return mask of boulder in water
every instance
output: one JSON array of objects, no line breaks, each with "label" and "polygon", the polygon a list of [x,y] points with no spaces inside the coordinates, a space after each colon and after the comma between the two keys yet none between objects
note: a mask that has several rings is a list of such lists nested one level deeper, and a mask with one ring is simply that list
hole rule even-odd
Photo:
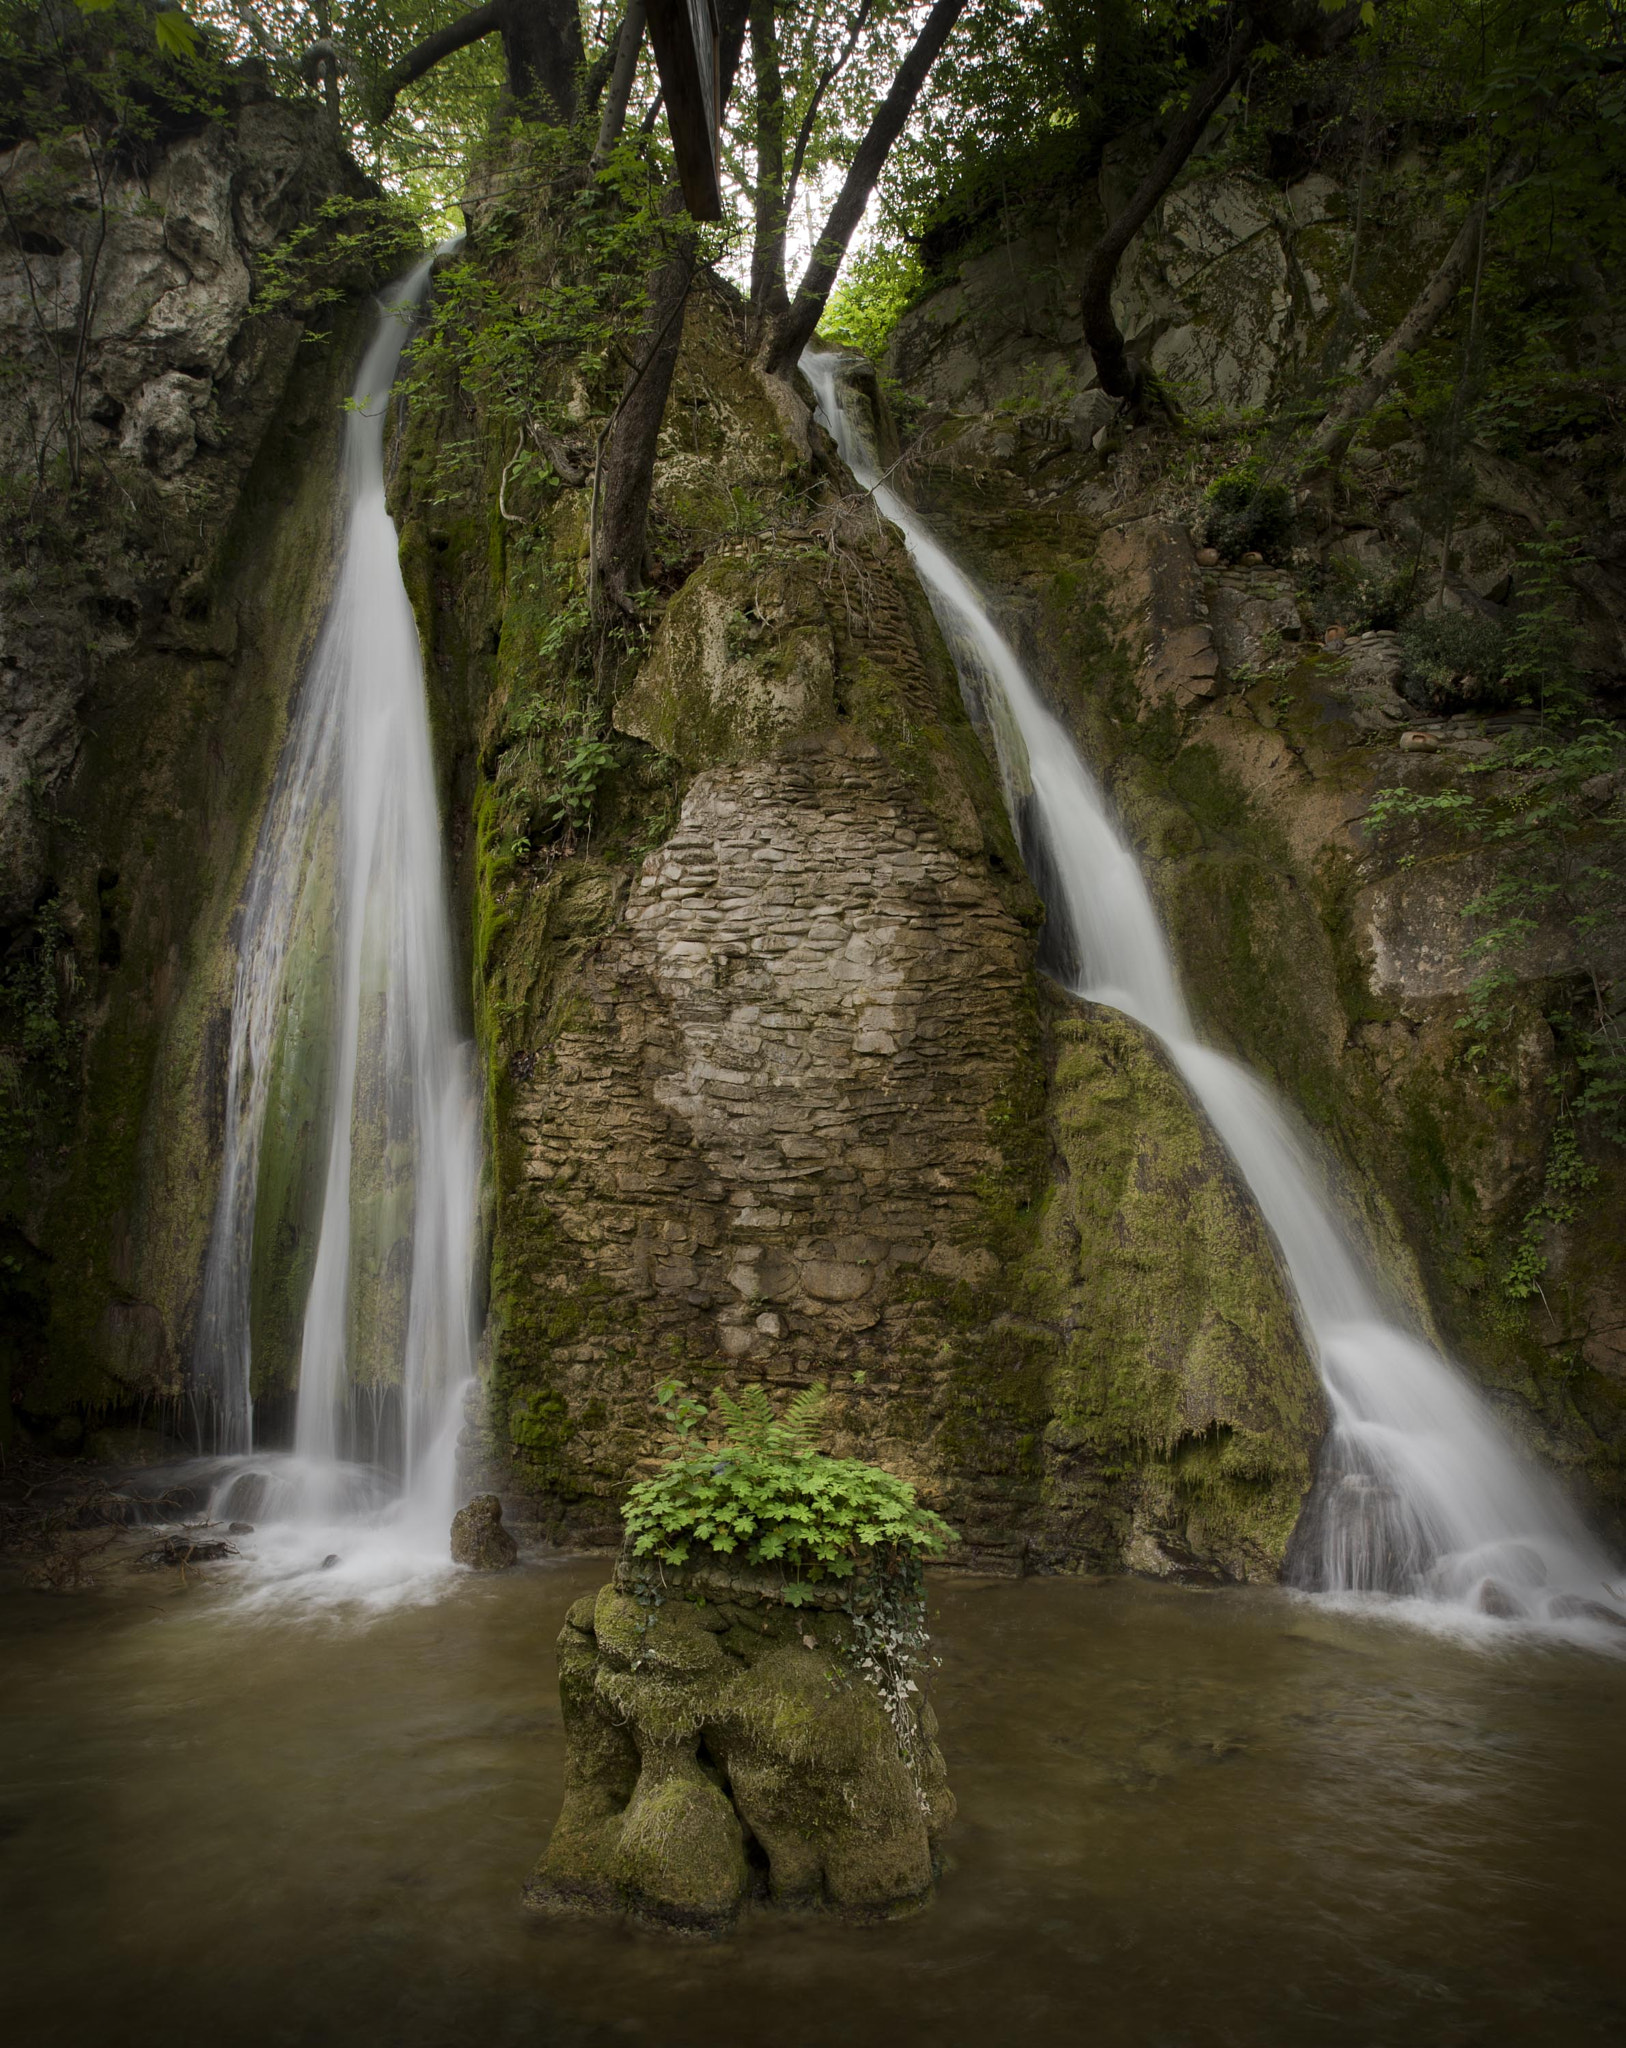
[{"label": "boulder in water", "polygon": [[1504,1585],[1492,1578],[1485,1578],[1477,1590],[1475,1604],[1481,1613],[1497,1618],[1522,1619],[1525,1615],[1525,1609]]},{"label": "boulder in water", "polygon": [[1572,1594],[1561,1594],[1551,1600],[1547,1609],[1549,1618],[1556,1621],[1569,1620],[1580,1620],[1603,1624],[1619,1629],[1626,1629],[1626,1612],[1600,1601]]},{"label": "boulder in water", "polygon": [[451,1554],[453,1561],[477,1571],[500,1571],[510,1567],[517,1561],[518,1547],[513,1537],[502,1525],[502,1507],[497,1494],[484,1494],[474,1498],[455,1514],[451,1529]]},{"label": "boulder in water", "polygon": [[526,1889],[527,1903],[550,1910],[621,1912],[679,1927],[714,1929],[727,1925],[755,1893],[779,1904],[828,1907],[864,1919],[886,1917],[927,1903],[934,1885],[937,1837],[955,1814],[932,1710],[876,1646],[884,1633],[862,1620],[865,1586],[856,1581],[789,1607],[774,1573],[742,1566],[668,1569],[657,1583],[628,1570],[624,1559],[614,1582],[572,1606],[557,1644],[567,1748],[565,1801],[549,1844]]}]

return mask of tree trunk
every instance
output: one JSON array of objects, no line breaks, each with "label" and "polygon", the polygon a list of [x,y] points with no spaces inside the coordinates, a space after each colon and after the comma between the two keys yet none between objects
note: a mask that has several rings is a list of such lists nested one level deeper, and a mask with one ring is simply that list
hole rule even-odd
[{"label": "tree trunk", "polygon": [[1235,32],[1220,59],[1194,92],[1159,154],[1124,209],[1093,246],[1086,261],[1080,295],[1084,331],[1102,391],[1140,411],[1145,407],[1149,380],[1148,366],[1132,357],[1112,310],[1111,297],[1118,266],[1129,244],[1188,159],[1211,118],[1232,89],[1259,38],[1259,30],[1249,18]]},{"label": "tree trunk", "polygon": [[813,336],[850,241],[889,154],[913,108],[928,73],[965,6],[967,0],[937,0],[859,144],[847,174],[791,305],[773,326],[759,360],[762,369],[771,379],[785,378]]},{"label": "tree trunk", "polygon": [[[680,234],[651,281],[647,317],[634,366],[609,426],[599,460],[594,500],[595,529],[592,552],[593,608],[596,617],[636,616],[635,596],[642,584],[642,566],[658,439],[682,339],[684,311],[695,265],[695,236],[692,230]],[[675,191],[667,197],[668,216],[681,212],[681,195]]]},{"label": "tree trunk", "polygon": [[1217,62],[1193,93],[1158,155],[1122,213],[1107,226],[1087,257],[1080,295],[1084,330],[1102,390],[1143,412],[1154,382],[1148,367],[1132,357],[1112,311],[1111,296],[1119,264],[1129,244],[1185,164],[1213,116],[1237,82],[1251,53],[1265,39],[1308,59],[1324,58],[1347,41],[1360,25],[1362,7],[1353,0],[1329,14],[1320,0],[1254,0]]},{"label": "tree trunk", "polygon": [[1311,440],[1304,475],[1323,469],[1335,470],[1341,464],[1357,431],[1393,383],[1403,362],[1426,341],[1455,298],[1468,273],[1493,204],[1522,174],[1522,162],[1509,158],[1491,182],[1484,197],[1469,214],[1441,262],[1398,327],[1363,372],[1325,416]]},{"label": "tree trunk", "polygon": [[646,27],[646,0],[629,0],[617,40],[614,63],[592,160],[595,168],[603,168],[622,133]]},{"label": "tree trunk", "polygon": [[776,0],[750,0],[749,24],[755,86],[755,138],[756,176],[750,294],[753,333],[759,340],[785,315],[789,303],[785,272],[786,219],[785,106],[775,19]]},{"label": "tree trunk", "polygon": [[[648,516],[659,435],[682,340],[685,308],[696,262],[696,238],[692,228],[679,232],[650,281],[647,315],[636,361],[601,443],[594,484],[591,574],[594,617],[636,616],[636,594],[641,586]],[[746,0],[724,0],[720,7],[719,106],[726,109],[740,58],[746,27]],[[668,194],[663,211],[670,220],[682,215],[682,193],[674,187]]]},{"label": "tree trunk", "polygon": [[542,117],[568,124],[576,112],[577,79],[585,54],[577,0],[497,0],[506,67],[506,97],[516,105]]}]

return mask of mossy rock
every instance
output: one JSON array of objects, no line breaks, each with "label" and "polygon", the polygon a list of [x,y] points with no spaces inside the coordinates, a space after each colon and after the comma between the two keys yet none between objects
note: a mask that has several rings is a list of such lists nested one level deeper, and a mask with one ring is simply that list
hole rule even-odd
[{"label": "mossy rock", "polygon": [[753,1897],[874,1919],[918,1907],[932,1896],[936,1840],[955,1813],[930,1707],[911,1703],[904,1735],[862,1668],[861,1628],[836,1588],[820,1586],[805,1605],[786,1606],[783,1575],[707,1558],[682,1571],[655,1575],[623,1560],[614,1581],[571,1609],[557,1643],[567,1748],[565,1801],[552,1838],[525,1892],[528,1903],[545,1909],[615,1911],[680,1927],[716,1928],[728,1924]]}]

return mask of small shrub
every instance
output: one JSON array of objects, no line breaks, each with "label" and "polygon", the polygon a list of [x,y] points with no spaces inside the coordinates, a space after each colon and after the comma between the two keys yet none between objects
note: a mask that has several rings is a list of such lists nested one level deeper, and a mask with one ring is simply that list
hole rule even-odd
[{"label": "small shrub", "polygon": [[1400,633],[1403,664],[1401,691],[1407,700],[1426,712],[1440,713],[1470,708],[1487,709],[1504,707],[1510,700],[1507,673],[1510,650],[1506,629],[1494,618],[1466,610],[1442,610],[1416,618]]},{"label": "small shrub", "polygon": [[1204,531],[1206,542],[1230,560],[1252,550],[1277,563],[1290,553],[1294,522],[1292,495],[1288,485],[1265,480],[1256,463],[1248,463],[1213,480],[1204,496],[1207,509]]},{"label": "small shrub", "polygon": [[865,1462],[833,1458],[815,1447],[814,1434],[825,1405],[825,1388],[818,1383],[793,1398],[781,1419],[764,1387],[748,1387],[737,1402],[725,1393],[717,1395],[721,1432],[701,1434],[709,1416],[703,1403],[674,1381],[659,1389],[659,1404],[674,1427],[671,1458],[659,1473],[631,1488],[623,1512],[630,1554],[681,1567],[696,1545],[758,1565],[776,1564],[809,1581],[850,1578],[866,1552],[881,1550],[891,1563],[939,1553],[959,1539],[947,1523],[918,1503],[911,1484]]},{"label": "small shrub", "polygon": [[1342,555],[1329,562],[1324,583],[1313,608],[1323,627],[1339,623],[1351,634],[1371,630],[1394,630],[1400,627],[1413,601],[1414,572],[1410,566],[1393,569],[1363,566]]}]

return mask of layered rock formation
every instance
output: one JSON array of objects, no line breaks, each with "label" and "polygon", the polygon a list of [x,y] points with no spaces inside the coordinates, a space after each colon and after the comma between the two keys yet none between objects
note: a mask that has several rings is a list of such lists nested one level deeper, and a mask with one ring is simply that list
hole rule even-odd
[{"label": "layered rock formation", "polygon": [[[402,449],[397,502],[447,731],[481,768],[473,805],[485,835],[471,874],[496,1173],[489,1395],[480,1445],[492,1483],[553,1540],[613,1542],[618,1494],[657,1441],[656,1381],[728,1373],[833,1388],[836,1447],[905,1474],[952,1517],[983,1568],[1120,1563],[1130,1545],[1151,1569],[1273,1577],[1312,1471],[1323,1411],[1263,1229],[1181,1089],[1135,1027],[1057,1002],[1036,970],[1039,907],[1022,874],[992,762],[968,722],[948,653],[902,549],[828,455],[809,497],[721,318],[701,305],[692,314],[655,495],[693,567],[613,675],[614,764],[599,787],[592,841],[537,824],[551,798],[524,734],[578,717],[579,672],[548,645],[545,619],[567,615],[585,508],[568,487],[549,486],[513,524],[501,568],[446,505],[440,450],[479,431],[458,392],[415,415]],[[1192,1228],[1171,1243],[1171,1206]]]}]

